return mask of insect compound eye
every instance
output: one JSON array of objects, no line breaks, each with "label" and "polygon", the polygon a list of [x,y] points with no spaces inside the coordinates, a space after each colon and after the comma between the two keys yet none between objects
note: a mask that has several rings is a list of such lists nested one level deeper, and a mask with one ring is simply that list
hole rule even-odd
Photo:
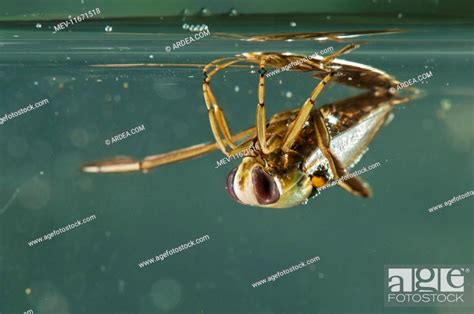
[{"label": "insect compound eye", "polygon": [[229,174],[227,178],[226,187],[226,189],[231,198],[235,201],[239,203],[242,203],[238,198],[236,194],[235,195],[234,185],[234,181],[237,170],[237,168],[234,168]]},{"label": "insect compound eye", "polygon": [[263,171],[260,167],[255,167],[252,172],[252,179],[254,191],[256,197],[258,202],[263,205],[272,204],[278,201],[280,197],[279,191],[275,181],[272,177]]}]

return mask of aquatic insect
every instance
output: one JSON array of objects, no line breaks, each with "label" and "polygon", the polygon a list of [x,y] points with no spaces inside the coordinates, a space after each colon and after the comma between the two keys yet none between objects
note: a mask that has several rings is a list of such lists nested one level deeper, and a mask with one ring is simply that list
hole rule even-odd
[{"label": "aquatic insect", "polygon": [[[219,148],[227,157],[252,148],[252,153],[243,158],[239,166],[230,172],[227,179],[227,191],[234,200],[240,203],[253,206],[279,208],[291,207],[305,202],[323,186],[336,180],[343,189],[355,195],[366,197],[372,195],[369,186],[358,177],[340,180],[347,177],[349,168],[358,162],[375,136],[388,119],[394,106],[408,101],[414,97],[397,95],[395,88],[399,82],[387,73],[369,66],[336,58],[357,48],[357,44],[350,44],[328,56],[315,56],[310,59],[304,56],[290,53],[266,52],[244,53],[231,58],[216,59],[204,67],[203,94],[215,143],[201,144],[158,155],[147,157],[141,161],[123,157],[86,164],[82,168],[83,172],[106,173],[140,171],[147,172],[152,168],[203,155]],[[259,68],[258,89],[258,100],[256,108],[256,123],[254,127],[233,135],[224,114],[211,89],[210,83],[215,73],[238,63],[258,64]],[[289,64],[295,65],[290,70],[310,72],[320,80],[300,108],[279,113],[267,120],[265,110],[265,76],[268,68],[281,68]],[[333,82],[365,89],[363,94],[321,106],[315,106],[318,96],[328,84]],[[337,34],[328,33],[306,34],[294,34],[295,38],[311,38],[315,36],[337,39]],[[273,38],[292,38],[287,34],[274,36]],[[271,36],[257,38],[271,40]]]}]

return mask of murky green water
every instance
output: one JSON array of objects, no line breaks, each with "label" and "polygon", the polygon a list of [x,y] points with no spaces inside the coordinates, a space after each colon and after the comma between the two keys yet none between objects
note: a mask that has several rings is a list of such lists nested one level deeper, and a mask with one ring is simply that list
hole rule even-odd
[{"label": "murky green water", "polygon": [[[0,32],[1,116],[48,98],[48,104],[0,124],[0,313],[20,313],[29,310],[39,313],[452,313],[450,307],[384,308],[384,265],[473,264],[473,197],[431,213],[427,209],[473,189],[473,69],[472,24],[376,22],[369,27],[352,21],[327,24],[289,15],[285,18],[227,19],[128,21],[112,20],[73,26],[52,35],[54,23],[5,25]],[[379,161],[383,166],[363,175],[376,193],[372,199],[358,199],[334,187],[303,206],[282,210],[246,207],[231,201],[224,188],[226,175],[238,162],[215,168],[222,155],[218,151],[201,158],[157,169],[149,174],[93,175],[78,172],[84,162],[119,155],[142,157],[212,140],[201,88],[202,72],[194,67],[158,66],[177,63],[204,64],[214,59],[248,51],[289,51],[308,55],[327,47],[342,48],[344,42],[287,42],[255,43],[219,38],[215,33],[254,33],[377,29],[405,27],[407,33],[362,38],[369,43],[343,58],[377,67],[404,81],[431,70],[433,77],[414,86],[423,91],[423,97],[395,109],[395,119],[381,132],[355,170]],[[217,75],[211,84],[235,132],[255,123],[257,75],[249,69],[232,69]],[[308,73],[283,73],[267,80],[266,103],[270,114],[302,104],[316,83]],[[212,35],[169,53],[164,48],[192,34],[182,28],[183,23],[207,24]],[[138,263],[207,234],[210,240],[140,269]],[[252,283],[318,255],[321,261],[254,289]],[[97,217],[88,223],[30,247],[30,241],[92,215]],[[322,93],[321,104],[359,92],[335,85]],[[142,124],[146,130],[106,146],[104,141]],[[150,66],[100,67],[96,64],[150,64]]]}]

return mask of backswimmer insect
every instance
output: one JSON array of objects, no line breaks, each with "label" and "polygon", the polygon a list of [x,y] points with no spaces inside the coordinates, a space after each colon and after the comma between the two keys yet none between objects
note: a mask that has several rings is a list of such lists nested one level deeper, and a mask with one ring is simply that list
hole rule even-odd
[{"label": "backswimmer insect", "polygon": [[[277,208],[291,207],[305,202],[318,192],[318,188],[337,180],[340,187],[354,195],[367,197],[372,195],[369,186],[358,177],[340,180],[347,177],[349,169],[358,162],[375,136],[390,116],[393,108],[414,98],[414,94],[407,96],[398,95],[395,88],[399,82],[387,73],[369,66],[336,58],[359,47],[356,43],[348,45],[326,57],[318,56],[309,59],[302,55],[274,52],[255,52],[243,53],[234,57],[215,60],[204,66],[203,94],[215,143],[205,143],[166,153],[147,157],[141,162],[125,156],[87,164],[82,167],[82,171],[91,173],[146,172],[156,167],[200,156],[219,149],[228,157],[253,148],[252,153],[243,158],[239,166],[230,172],[227,178],[227,191],[234,200],[240,203],[253,206]],[[232,135],[224,114],[213,93],[210,84],[213,76],[219,71],[239,63],[258,64],[258,97],[255,126],[239,133]],[[267,121],[265,110],[265,76],[268,68],[281,68],[291,63],[293,71],[309,71],[320,80],[300,108],[275,114]],[[318,96],[329,82],[339,83],[367,90],[362,94],[319,107],[315,105]],[[340,33],[311,33],[281,34],[244,38],[249,41],[301,39],[331,39],[339,41],[343,38],[358,36],[355,32]],[[366,31],[358,34],[392,33],[396,30]]]}]

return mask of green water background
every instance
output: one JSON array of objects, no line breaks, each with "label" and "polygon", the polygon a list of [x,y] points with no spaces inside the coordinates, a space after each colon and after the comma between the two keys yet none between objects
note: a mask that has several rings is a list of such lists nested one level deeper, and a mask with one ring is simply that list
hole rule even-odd
[{"label": "green water background", "polygon": [[[52,35],[53,24],[98,6],[103,13],[111,3],[88,2],[80,6],[26,7],[39,15],[11,13],[21,11],[22,1],[4,7],[17,22],[2,22],[0,30],[1,116],[46,98],[51,103],[0,125],[0,209],[0,313],[21,313],[29,309],[37,313],[452,313],[454,308],[384,308],[384,264],[473,264],[473,197],[431,214],[427,209],[473,189],[473,47],[472,8],[466,1],[442,10],[432,2],[423,1],[428,16],[421,18],[419,5],[413,5],[414,15],[396,9],[379,12],[366,3],[366,14],[317,13],[314,5],[310,14],[186,17],[168,17],[179,10],[170,5],[162,16],[153,12],[154,6],[132,6],[156,18],[108,19],[84,22]],[[376,193],[372,199],[358,199],[335,187],[305,205],[283,211],[248,207],[233,203],[224,189],[226,175],[238,162],[215,168],[222,155],[219,151],[198,159],[158,169],[148,174],[90,175],[78,172],[80,165],[87,161],[119,155],[142,157],[212,140],[201,90],[201,69],[165,67],[99,68],[96,64],[150,63],[206,63],[214,59],[248,51],[289,51],[308,55],[332,45],[336,50],[345,44],[334,42],[299,42],[249,43],[210,36],[173,52],[165,53],[165,47],[191,34],[184,25],[207,25],[211,33],[261,33],[377,29],[402,27],[407,33],[362,38],[368,43],[344,58],[382,69],[403,81],[432,70],[433,77],[417,85],[424,97],[395,109],[395,119],[379,134],[355,170],[379,161],[383,166],[363,175]],[[232,69],[216,76],[212,85],[234,131],[255,123],[257,75],[246,69]],[[270,114],[302,104],[316,83],[308,73],[283,73],[267,80],[266,103]],[[136,264],[208,233],[209,241],[142,269]],[[27,246],[29,241],[93,214],[96,220],[33,247]],[[254,289],[250,284],[317,255],[321,261]],[[321,95],[320,104],[357,94],[357,90],[333,85]],[[143,123],[145,131],[108,146],[105,140]],[[241,12],[256,4],[219,5],[208,1],[209,11],[226,13],[232,6]],[[204,6],[187,3],[192,13]],[[281,5],[265,7],[278,12]],[[120,15],[127,15],[124,4]],[[470,313],[467,308],[456,313]]]}]

